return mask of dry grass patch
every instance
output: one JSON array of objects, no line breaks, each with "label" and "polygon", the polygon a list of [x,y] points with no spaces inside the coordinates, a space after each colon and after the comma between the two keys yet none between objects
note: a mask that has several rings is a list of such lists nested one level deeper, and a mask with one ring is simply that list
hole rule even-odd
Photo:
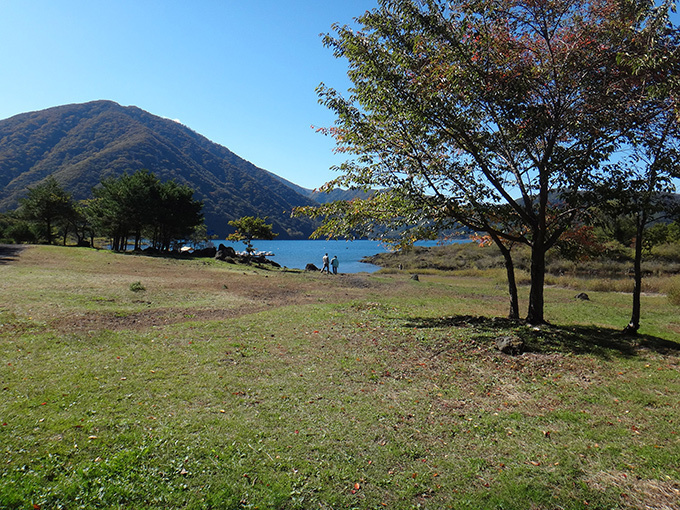
[{"label": "dry grass patch", "polygon": [[608,473],[602,472],[593,477],[589,482],[594,488],[599,490],[607,488],[616,487],[620,492],[622,499],[628,507],[652,510],[677,510],[680,499],[680,483],[673,481],[645,480],[635,476],[630,476],[625,472],[618,472]]},{"label": "dry grass patch", "polygon": [[[88,331],[100,329],[139,329],[195,320],[222,320],[277,307],[351,299],[369,291],[378,284],[364,275],[338,275],[333,282],[325,275],[272,271],[252,266],[233,265],[209,260],[190,260],[162,259],[130,254],[126,255],[88,249],[69,249],[42,246],[38,248],[26,247],[13,262],[13,270],[0,283],[0,292],[11,297],[5,310],[16,313],[30,309],[32,320],[52,324],[61,331]],[[130,286],[137,283],[145,289],[137,292],[131,291]]]}]

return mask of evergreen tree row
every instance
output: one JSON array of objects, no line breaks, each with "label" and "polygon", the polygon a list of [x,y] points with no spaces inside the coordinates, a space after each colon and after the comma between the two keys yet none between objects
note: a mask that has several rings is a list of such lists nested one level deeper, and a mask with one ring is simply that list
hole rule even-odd
[{"label": "evergreen tree row", "polygon": [[203,225],[202,202],[193,199],[194,192],[190,187],[178,184],[173,180],[162,183],[152,172],[141,170],[134,173],[105,179],[93,191],[93,198],[76,202],[51,175],[42,183],[29,189],[18,210],[0,219],[0,238],[15,242],[44,242],[51,244],[60,236],[65,245],[69,236],[74,236],[78,245],[93,245],[94,237],[109,237],[113,251],[126,251],[131,242],[135,249],[140,249],[143,240],[159,251],[169,251],[174,245],[190,238]]}]

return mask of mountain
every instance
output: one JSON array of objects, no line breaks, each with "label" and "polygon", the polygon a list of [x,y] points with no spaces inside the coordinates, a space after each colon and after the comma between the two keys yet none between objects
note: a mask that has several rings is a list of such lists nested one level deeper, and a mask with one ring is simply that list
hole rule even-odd
[{"label": "mountain", "polygon": [[318,204],[323,204],[336,201],[350,201],[354,199],[366,199],[373,195],[373,191],[354,190],[346,189],[334,189],[329,192],[321,192],[317,190],[311,190],[289,182],[280,177],[276,176],[276,177],[299,193],[311,199]]},{"label": "mountain", "polygon": [[51,174],[77,200],[91,197],[93,188],[104,178],[147,169],[164,181],[172,179],[195,190],[194,198],[204,201],[203,211],[208,229],[223,238],[230,230],[228,221],[244,216],[267,216],[279,238],[307,238],[317,224],[306,218],[290,218],[292,207],[317,204],[310,192],[256,166],[177,122],[153,115],[135,106],[124,107],[112,101],[95,101],[87,103],[60,106],[40,111],[21,114],[0,121],[0,211],[15,209],[27,190]]}]

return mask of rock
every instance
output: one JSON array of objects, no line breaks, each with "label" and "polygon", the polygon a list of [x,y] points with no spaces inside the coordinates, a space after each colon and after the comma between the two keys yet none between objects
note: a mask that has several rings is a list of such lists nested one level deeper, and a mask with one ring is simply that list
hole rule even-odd
[{"label": "rock", "polygon": [[415,274],[411,276],[410,279],[415,281],[419,281],[419,278],[418,274]]},{"label": "rock", "polygon": [[523,352],[525,347],[524,342],[520,339],[516,337],[510,336],[502,336],[495,339],[496,348],[502,352],[506,354],[514,355],[518,355]]},{"label": "rock", "polygon": [[214,256],[215,259],[224,261],[228,258],[232,259],[236,257],[236,252],[232,247],[228,247],[222,244],[220,244]]},{"label": "rock", "polygon": [[585,293],[581,292],[575,296],[575,299],[583,300],[585,301],[589,300],[589,296]]},{"label": "rock", "polygon": [[305,267],[305,271],[319,272],[320,271],[319,268],[312,263],[308,263]]},{"label": "rock", "polygon": [[217,249],[213,246],[214,247],[207,247],[202,249],[196,250],[195,250],[190,254],[194,257],[215,257],[217,253]]},{"label": "rock", "polygon": [[257,255],[249,258],[249,260],[247,256],[245,263],[249,262],[264,265],[268,265],[277,268],[282,267],[276,262],[267,258],[266,256],[262,255]]}]

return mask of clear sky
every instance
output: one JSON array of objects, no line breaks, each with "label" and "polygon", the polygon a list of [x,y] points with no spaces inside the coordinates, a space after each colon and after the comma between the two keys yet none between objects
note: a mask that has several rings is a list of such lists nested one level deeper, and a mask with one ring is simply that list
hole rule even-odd
[{"label": "clear sky", "polygon": [[315,89],[321,82],[343,91],[349,86],[345,62],[334,58],[331,50],[323,46],[320,34],[330,32],[332,23],[346,24],[378,4],[370,0],[0,0],[0,119],[55,106],[104,99],[138,107],[156,115],[176,120],[256,165],[307,188],[316,188],[337,175],[328,168],[343,159],[332,151],[335,143],[310,127],[333,125],[334,116],[318,103]]},{"label": "clear sky", "polygon": [[316,87],[322,82],[343,92],[348,86],[345,61],[334,58],[331,51],[322,45],[320,34],[329,32],[333,23],[347,24],[378,3],[373,0],[0,0],[0,119],[60,105],[106,99],[141,108],[153,114],[177,120],[256,165],[307,188],[316,188],[337,175],[328,169],[343,159],[333,153],[334,141],[315,132],[311,126],[331,126],[334,120],[332,114],[317,102]]}]

